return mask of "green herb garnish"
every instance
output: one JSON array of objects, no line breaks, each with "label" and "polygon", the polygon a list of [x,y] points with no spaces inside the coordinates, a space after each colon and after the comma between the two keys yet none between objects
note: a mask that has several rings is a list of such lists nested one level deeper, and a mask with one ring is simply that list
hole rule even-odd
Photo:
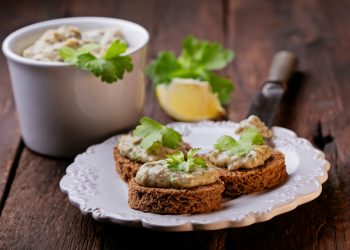
[{"label": "green herb garnish", "polygon": [[195,157],[200,149],[199,148],[195,148],[188,151],[187,156],[187,160],[185,160],[184,152],[180,151],[179,151],[174,154],[168,156],[166,160],[167,166],[170,170],[175,171],[180,171],[184,172],[189,173],[193,171],[198,167],[203,168],[208,168],[204,159],[199,157]]},{"label": "green herb garnish", "polygon": [[75,49],[68,47],[60,48],[59,53],[60,57],[66,62],[70,64],[92,73],[96,76],[101,78],[101,80],[108,83],[112,83],[123,78],[125,72],[130,72],[133,68],[132,60],[130,56],[122,56],[121,54],[127,50],[127,45],[123,42],[117,39],[110,44],[110,45],[103,56],[99,59],[90,52],[100,46],[96,44],[87,44],[77,49]]},{"label": "green herb garnish", "polygon": [[260,145],[264,144],[264,140],[259,131],[257,128],[249,128],[242,132],[242,133],[238,141],[237,141],[233,138],[231,136],[225,135],[219,138],[216,144],[214,144],[214,148],[220,151],[229,151],[229,155],[234,155],[243,156],[249,153],[249,152],[253,147],[255,145]]},{"label": "green herb garnish", "polygon": [[141,146],[143,149],[147,149],[151,148],[153,144],[157,142],[162,144],[164,146],[173,149],[177,149],[178,145],[182,140],[181,136],[178,132],[171,128],[169,128],[148,117],[144,117],[140,119],[140,123],[133,132],[134,135],[142,137]]},{"label": "green herb garnish", "polygon": [[230,80],[213,73],[212,71],[222,69],[230,62],[234,59],[234,54],[231,50],[223,48],[219,43],[215,43],[204,40],[199,40],[192,36],[187,36],[182,43],[182,51],[179,57],[177,59],[175,54],[171,52],[160,52],[157,57],[149,66],[146,73],[152,80],[154,85],[163,84],[169,84],[173,78],[191,78],[209,82],[212,88],[212,91],[217,94],[221,104],[228,104],[230,98],[230,94],[233,90],[233,85]]}]

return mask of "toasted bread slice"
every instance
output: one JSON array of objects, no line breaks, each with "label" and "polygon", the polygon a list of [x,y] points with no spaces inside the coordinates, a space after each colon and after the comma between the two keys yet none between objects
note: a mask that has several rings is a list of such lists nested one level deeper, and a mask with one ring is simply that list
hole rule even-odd
[{"label": "toasted bread slice", "polygon": [[123,156],[119,153],[118,147],[117,144],[114,148],[114,157],[116,164],[116,169],[120,176],[125,182],[129,182],[130,179],[136,176],[136,174],[140,167],[140,166],[144,163],[135,161]]},{"label": "toasted bread slice", "polygon": [[251,169],[228,170],[226,169],[220,168],[221,179],[225,185],[225,189],[224,194],[231,197],[236,197],[245,194],[249,194],[255,192],[261,191],[279,185],[287,179],[287,175],[285,162],[284,155],[278,151],[274,151],[271,157],[266,161],[264,165]]},{"label": "toasted bread slice", "polygon": [[217,210],[221,207],[222,195],[224,188],[224,184],[220,180],[213,184],[186,189],[162,188],[145,187],[138,184],[132,178],[129,182],[128,197],[128,203],[131,208],[143,211],[144,212],[149,212],[161,214],[188,214],[203,213]]}]

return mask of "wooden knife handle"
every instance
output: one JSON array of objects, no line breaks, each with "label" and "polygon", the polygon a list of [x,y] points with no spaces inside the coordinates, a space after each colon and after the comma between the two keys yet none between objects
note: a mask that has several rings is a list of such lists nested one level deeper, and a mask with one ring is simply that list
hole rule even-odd
[{"label": "wooden knife handle", "polygon": [[289,79],[295,70],[297,66],[298,62],[298,60],[295,54],[289,51],[283,50],[275,54],[272,61],[267,81],[265,82],[276,82],[282,85],[284,89],[286,89]]}]

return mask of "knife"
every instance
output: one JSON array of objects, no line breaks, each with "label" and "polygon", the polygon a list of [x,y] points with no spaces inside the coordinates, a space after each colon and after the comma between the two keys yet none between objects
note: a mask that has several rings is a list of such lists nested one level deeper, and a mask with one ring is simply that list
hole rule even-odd
[{"label": "knife", "polygon": [[283,96],[287,89],[287,84],[289,80],[296,68],[298,63],[298,60],[295,54],[289,51],[283,50],[275,54],[272,61],[270,68],[268,77],[258,94],[254,97],[249,111],[248,115],[255,115],[259,117],[268,127],[271,127],[273,123],[275,115],[278,109],[281,100]]}]

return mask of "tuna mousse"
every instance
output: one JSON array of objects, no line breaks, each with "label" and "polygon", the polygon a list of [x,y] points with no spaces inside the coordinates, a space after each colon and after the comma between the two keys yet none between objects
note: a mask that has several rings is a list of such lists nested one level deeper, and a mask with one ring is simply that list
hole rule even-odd
[{"label": "tuna mousse", "polygon": [[50,29],[45,32],[31,45],[23,50],[22,55],[24,57],[39,61],[63,61],[59,54],[59,50],[65,47],[69,47],[75,49],[87,44],[94,44],[99,45],[91,52],[96,56],[101,56],[107,49],[110,44],[116,39],[118,39],[126,43],[123,33],[119,27],[114,27],[94,29],[83,31],[74,26],[68,26],[64,25],[54,29]]}]

